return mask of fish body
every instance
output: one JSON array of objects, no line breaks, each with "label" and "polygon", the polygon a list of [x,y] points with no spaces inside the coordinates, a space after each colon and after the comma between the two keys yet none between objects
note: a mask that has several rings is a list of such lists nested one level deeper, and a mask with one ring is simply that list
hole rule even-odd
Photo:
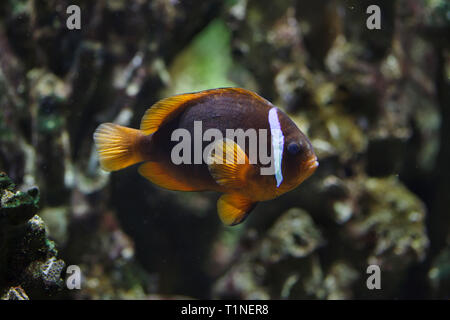
[{"label": "fish body", "polygon": [[[318,165],[311,143],[286,114],[255,93],[241,88],[221,88],[179,95],[161,100],[148,109],[142,120],[140,130],[132,129],[109,123],[100,125],[94,134],[101,165],[107,171],[119,170],[135,163],[144,162],[139,168],[140,174],[159,186],[172,190],[187,191],[204,191],[209,190],[224,193],[218,200],[218,211],[221,219],[227,226],[241,223],[258,202],[272,199],[296,187],[314,172]],[[183,142],[186,147],[181,154],[185,161],[181,163],[174,162],[174,151],[180,144],[180,140],[174,139],[174,132],[180,132],[191,138]],[[259,149],[266,150],[271,160],[270,165],[260,156]],[[205,139],[208,131],[214,132],[216,136]]]}]

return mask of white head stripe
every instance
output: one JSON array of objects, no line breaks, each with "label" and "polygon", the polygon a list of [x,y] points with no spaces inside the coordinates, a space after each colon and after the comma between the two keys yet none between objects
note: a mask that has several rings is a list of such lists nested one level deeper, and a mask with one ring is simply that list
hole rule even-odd
[{"label": "white head stripe", "polygon": [[274,163],[275,169],[275,175],[277,183],[277,187],[279,187],[283,180],[281,164],[282,164],[282,160],[284,144],[284,136],[282,132],[277,112],[277,107],[272,107],[269,112],[268,117],[271,133],[271,142],[273,150]]}]

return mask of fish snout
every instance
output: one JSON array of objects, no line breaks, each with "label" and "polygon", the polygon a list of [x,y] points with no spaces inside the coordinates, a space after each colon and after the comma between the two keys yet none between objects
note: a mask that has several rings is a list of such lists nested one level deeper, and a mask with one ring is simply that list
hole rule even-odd
[{"label": "fish snout", "polygon": [[304,165],[304,167],[307,171],[312,173],[316,170],[319,165],[319,164],[318,160],[316,156],[314,156],[308,160]]}]

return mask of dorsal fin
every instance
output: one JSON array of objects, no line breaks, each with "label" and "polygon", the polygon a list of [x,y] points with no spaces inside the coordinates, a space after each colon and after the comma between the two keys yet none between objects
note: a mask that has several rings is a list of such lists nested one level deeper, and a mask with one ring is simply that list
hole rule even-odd
[{"label": "dorsal fin", "polygon": [[182,94],[163,99],[154,104],[147,110],[142,119],[140,129],[146,135],[154,133],[163,125],[177,116],[188,106],[190,101],[204,97],[208,95],[236,94],[242,94],[251,96],[251,97],[267,103],[265,99],[253,92],[245,89],[237,88],[218,88],[192,93]]},{"label": "dorsal fin", "polygon": [[145,113],[141,121],[140,129],[144,134],[148,135],[153,133],[157,131],[161,126],[174,118],[183,111],[189,101],[199,97],[197,94],[184,94],[166,98],[159,101],[150,107]]}]

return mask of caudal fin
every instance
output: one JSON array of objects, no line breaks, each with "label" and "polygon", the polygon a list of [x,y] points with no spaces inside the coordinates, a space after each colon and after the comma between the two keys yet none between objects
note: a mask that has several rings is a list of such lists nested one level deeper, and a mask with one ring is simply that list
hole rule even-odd
[{"label": "caudal fin", "polygon": [[144,160],[141,155],[137,147],[137,142],[145,135],[139,130],[125,127],[111,123],[104,123],[97,128],[94,134],[94,138],[102,169],[109,171],[115,171],[127,167]]}]

